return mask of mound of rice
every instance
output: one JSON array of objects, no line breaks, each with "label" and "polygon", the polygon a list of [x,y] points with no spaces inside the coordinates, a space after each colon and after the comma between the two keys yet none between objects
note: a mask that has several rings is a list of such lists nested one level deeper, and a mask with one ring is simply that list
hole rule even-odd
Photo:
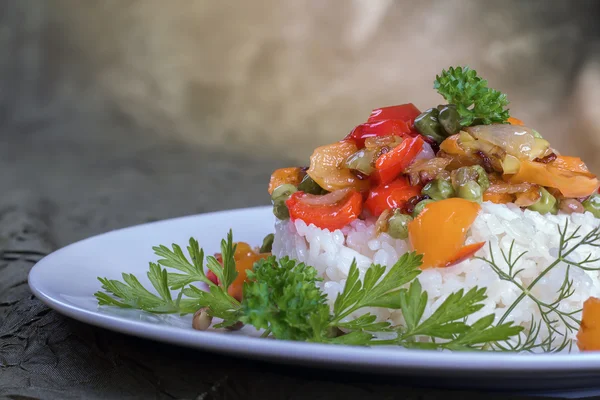
[{"label": "mound of rice", "polygon": [[[320,229],[301,220],[276,222],[273,252],[277,257],[287,256],[315,267],[324,279],[323,286],[332,307],[337,295],[343,288],[352,260],[356,259],[361,274],[373,263],[392,266],[402,254],[410,250],[409,241],[394,239],[385,233],[375,236],[375,219],[355,221],[343,229],[332,232]],[[527,252],[517,263],[516,269],[523,269],[516,279],[525,287],[557,258],[559,243],[558,225],[563,226],[568,219],[570,233],[581,225],[580,233],[585,234],[597,227],[600,223],[591,213],[577,214],[542,215],[536,212],[521,209],[513,204],[503,205],[485,202],[467,237],[466,244],[484,241],[491,243],[496,263],[505,271],[509,270],[500,250],[508,251],[514,239],[514,255]],[[482,309],[469,317],[469,323],[491,313],[496,314],[496,323],[521,292],[513,283],[500,279],[490,266],[482,260],[471,259],[447,268],[424,269],[418,279],[429,296],[424,318],[430,315],[445,299],[448,295],[460,289],[468,290],[473,287],[486,287],[488,296]],[[574,294],[560,303],[560,310],[569,312],[580,309],[587,297],[600,295],[600,275],[598,271],[587,271],[572,267],[568,269],[569,277],[573,282]],[[539,300],[549,303],[554,301],[567,273],[567,265],[562,262],[536,284],[532,292]],[[507,318],[527,328],[531,323],[532,317],[539,321],[541,316],[538,305],[526,296]],[[569,256],[571,261],[580,262],[590,255],[592,259],[600,259],[600,248],[589,246],[581,246]],[[360,311],[375,313],[380,321],[388,320],[394,324],[404,324],[399,310],[372,309]],[[490,250],[487,244],[475,255],[490,259]],[[576,332],[569,332],[564,325],[558,324],[559,330],[575,340]],[[549,334],[543,325],[538,340],[542,340]]]}]

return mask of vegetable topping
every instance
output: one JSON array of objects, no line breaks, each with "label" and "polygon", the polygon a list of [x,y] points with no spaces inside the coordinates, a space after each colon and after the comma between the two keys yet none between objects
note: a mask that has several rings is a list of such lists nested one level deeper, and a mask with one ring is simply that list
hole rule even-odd
[{"label": "vegetable topping", "polygon": [[469,228],[477,216],[481,208],[477,203],[458,198],[453,198],[426,204],[421,212],[408,226],[409,239],[414,250],[418,253],[423,255],[422,269],[437,267],[446,267],[471,256],[485,244],[483,243],[464,247],[464,242]]}]

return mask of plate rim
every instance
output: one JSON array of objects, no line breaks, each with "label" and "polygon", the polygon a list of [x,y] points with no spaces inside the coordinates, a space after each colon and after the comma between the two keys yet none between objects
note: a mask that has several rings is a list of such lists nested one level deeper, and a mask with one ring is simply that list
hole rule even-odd
[{"label": "plate rim", "polygon": [[202,332],[129,319],[86,309],[56,298],[46,292],[38,272],[48,264],[53,265],[54,260],[84,243],[106,236],[151,226],[158,226],[188,219],[240,212],[265,212],[270,206],[258,206],[188,215],[144,223],[113,230],[83,239],[58,249],[39,260],[31,269],[28,275],[28,285],[33,294],[49,307],[64,315],[87,324],[134,336],[171,344],[256,359],[283,361],[287,364],[312,364],[347,369],[374,367],[380,370],[388,370],[435,373],[449,376],[467,373],[487,374],[497,372],[516,374],[537,372],[566,374],[571,373],[593,373],[600,376],[600,353],[550,354],[529,354],[470,352],[434,352],[426,350],[405,349],[373,348],[264,339],[220,332]]}]

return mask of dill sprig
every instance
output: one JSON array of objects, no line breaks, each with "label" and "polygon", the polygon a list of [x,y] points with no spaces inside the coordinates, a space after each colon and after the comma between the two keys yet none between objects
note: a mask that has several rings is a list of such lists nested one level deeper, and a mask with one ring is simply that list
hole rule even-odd
[{"label": "dill sprig", "polygon": [[[533,317],[528,329],[513,342],[505,341],[492,344],[499,350],[531,352],[538,350],[546,352],[559,352],[573,347],[573,340],[569,339],[568,335],[578,330],[581,322],[577,317],[581,309],[568,312],[562,311],[559,307],[562,302],[572,296],[575,292],[569,273],[571,268],[579,268],[586,271],[598,271],[600,267],[591,266],[600,260],[589,254],[583,261],[577,262],[570,260],[569,256],[582,246],[600,247],[600,228],[595,228],[586,234],[581,234],[581,225],[568,234],[569,223],[567,219],[563,227],[557,225],[559,236],[559,243],[558,254],[555,260],[551,263],[527,285],[520,284],[517,277],[524,269],[517,269],[517,264],[528,251],[514,255],[514,239],[511,244],[507,253],[501,249],[502,257],[507,266],[507,272],[503,271],[496,262],[491,243],[489,244],[490,254],[490,259],[476,257],[487,263],[500,279],[511,283],[518,288],[521,292],[500,318],[498,323],[501,324],[507,320],[514,309],[527,297],[535,303],[540,313],[541,320],[536,321]],[[533,288],[552,270],[562,263],[567,265],[564,279],[556,294],[556,298],[551,302],[544,302],[532,293]],[[543,327],[547,329],[547,336],[542,340],[538,341]],[[557,327],[561,324],[566,328],[562,331]]]}]

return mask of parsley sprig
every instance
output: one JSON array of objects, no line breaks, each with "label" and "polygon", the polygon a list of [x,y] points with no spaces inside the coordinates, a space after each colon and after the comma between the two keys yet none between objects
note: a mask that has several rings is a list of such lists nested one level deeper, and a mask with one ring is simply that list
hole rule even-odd
[{"label": "parsley sprig", "polygon": [[[354,261],[351,266],[345,286],[337,297],[331,310],[327,302],[327,297],[320,287],[318,273],[314,268],[286,257],[277,259],[273,256],[257,261],[247,275],[241,303],[229,295],[227,290],[237,276],[234,254],[236,249],[231,232],[221,243],[222,265],[212,256],[206,257],[195,238],[190,239],[186,257],[179,245],[153,247],[155,254],[160,257],[157,263],[150,263],[149,279],[158,296],[149,291],[132,274],[123,274],[124,282],[100,278],[104,292],[95,293],[100,305],[134,308],[156,313],[192,313],[204,307],[210,316],[222,319],[216,328],[227,327],[240,323],[253,326],[278,339],[353,345],[397,345],[424,349],[481,350],[490,342],[504,342],[519,334],[523,328],[510,322],[494,325],[494,314],[488,315],[470,325],[465,322],[467,317],[482,308],[486,290],[475,288],[465,293],[461,291],[452,294],[427,318],[423,318],[428,297],[417,279],[420,272],[421,256],[414,253],[404,254],[386,273],[387,267],[374,264],[364,272],[364,278]],[[388,322],[378,322],[376,316],[364,310],[373,307],[401,310],[406,322],[404,326],[393,326]],[[204,274],[205,267],[214,273],[221,283],[217,286]],[[209,290],[203,290],[194,285],[195,281],[207,284]],[[379,339],[378,333],[385,333],[396,337],[391,339]],[[180,290],[174,301],[170,290]],[[167,268],[178,271],[170,273]]]},{"label": "parsley sprig", "polygon": [[505,94],[488,87],[488,82],[477,75],[476,71],[467,67],[450,67],[447,71],[443,70],[441,74],[436,76],[434,83],[434,88],[451,104],[456,105],[460,118],[460,125],[465,126],[499,123],[504,123],[509,117],[509,110],[505,108],[509,103]]}]

